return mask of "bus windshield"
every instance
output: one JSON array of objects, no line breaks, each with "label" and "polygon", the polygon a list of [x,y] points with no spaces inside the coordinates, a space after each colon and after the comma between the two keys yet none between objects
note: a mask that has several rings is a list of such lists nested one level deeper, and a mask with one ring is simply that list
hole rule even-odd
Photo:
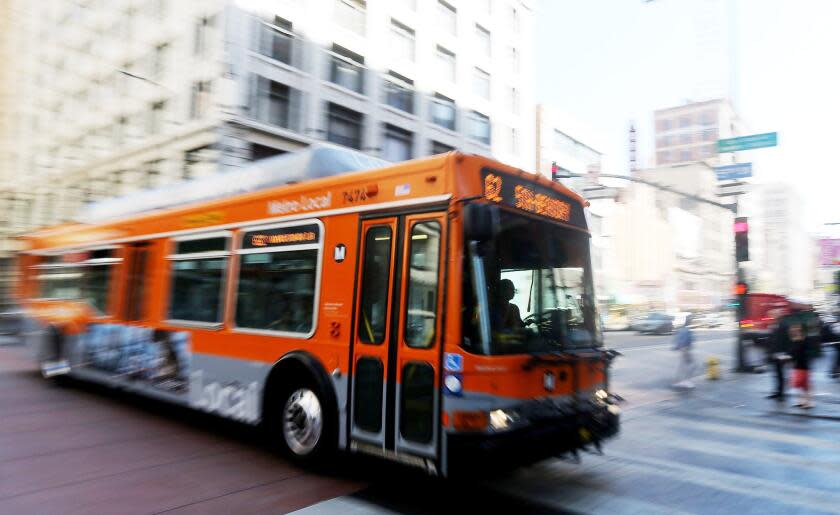
[{"label": "bus windshield", "polygon": [[589,251],[589,236],[580,231],[502,211],[499,230],[494,240],[478,244],[468,242],[467,254],[470,258],[469,273],[465,274],[464,344],[471,352],[495,354],[531,353],[596,347],[601,345],[600,328],[596,321]]}]

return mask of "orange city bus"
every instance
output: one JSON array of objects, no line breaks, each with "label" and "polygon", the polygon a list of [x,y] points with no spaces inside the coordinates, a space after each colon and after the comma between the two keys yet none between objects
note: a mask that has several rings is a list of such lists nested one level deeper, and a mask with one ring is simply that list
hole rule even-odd
[{"label": "orange city bus", "polygon": [[29,314],[45,328],[37,350],[44,376],[66,375],[139,393],[266,428],[269,439],[300,461],[320,459],[337,449],[378,455],[446,475],[466,464],[528,462],[595,448],[618,431],[619,410],[608,387],[609,366],[616,353],[603,348],[594,299],[584,199],[563,186],[484,157],[454,152],[395,165],[329,147],[262,160],[245,169],[92,206],[81,221],[42,230],[22,238],[20,297]]}]

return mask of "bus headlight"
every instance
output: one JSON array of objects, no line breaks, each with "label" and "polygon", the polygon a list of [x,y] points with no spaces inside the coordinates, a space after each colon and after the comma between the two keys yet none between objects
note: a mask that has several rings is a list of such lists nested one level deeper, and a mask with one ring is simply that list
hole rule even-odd
[{"label": "bus headlight", "polygon": [[513,410],[497,409],[490,412],[489,417],[491,427],[495,430],[506,430],[513,424],[517,422],[519,418],[517,413]]},{"label": "bus headlight", "polygon": [[609,395],[607,391],[603,389],[599,389],[594,394],[597,399],[605,402]]}]

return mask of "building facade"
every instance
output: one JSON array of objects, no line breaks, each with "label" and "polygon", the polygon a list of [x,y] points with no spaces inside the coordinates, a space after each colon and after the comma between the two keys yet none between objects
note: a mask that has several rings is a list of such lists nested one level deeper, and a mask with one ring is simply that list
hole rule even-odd
[{"label": "building facade", "polygon": [[[757,223],[750,224],[750,256],[752,261],[749,266],[752,281],[751,290],[790,295],[802,298],[810,298],[813,293],[817,265],[815,256],[816,242],[807,232],[804,221],[801,196],[790,185],[781,183],[770,183],[761,186],[757,192],[759,201]],[[752,249],[754,244],[765,250],[759,254],[753,254]]]},{"label": "building facade", "polygon": [[736,153],[717,154],[716,140],[736,136],[742,133],[741,123],[730,103],[725,98],[700,102],[691,102],[683,105],[661,109],[654,112],[654,132],[656,164],[660,166],[672,165],[703,161],[715,166],[737,162]]},{"label": "building facade", "polygon": [[[632,182],[622,189],[614,201],[601,200],[593,201],[593,206],[602,216],[600,240],[603,270],[600,280],[608,286],[602,294],[618,304],[631,304],[642,308],[675,311],[690,311],[716,309],[727,302],[734,279],[735,269],[732,245],[732,211],[657,188],[648,184]],[[712,168],[704,163],[662,167],[635,171],[637,178],[716,202],[716,177]]]},{"label": "building facade", "polygon": [[7,53],[12,39],[20,62],[18,77],[0,76],[0,103],[10,104],[2,92],[14,89],[15,156],[0,167],[0,214],[5,220],[0,237],[0,256],[8,259],[15,249],[14,236],[38,226],[64,222],[88,202],[225,171],[253,160],[327,141],[395,161],[458,149],[492,156],[527,169],[533,165],[534,132],[535,18],[533,2],[526,0],[445,1],[441,0],[210,0],[206,1],[144,0],[85,1],[45,0],[36,8],[22,0],[6,0],[0,7],[19,13],[15,29],[0,36],[0,54]]}]

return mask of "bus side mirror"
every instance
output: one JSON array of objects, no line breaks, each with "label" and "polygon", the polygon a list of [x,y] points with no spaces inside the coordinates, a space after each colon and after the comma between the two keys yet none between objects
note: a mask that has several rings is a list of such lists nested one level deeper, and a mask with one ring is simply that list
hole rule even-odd
[{"label": "bus side mirror", "polygon": [[483,242],[492,239],[498,226],[499,215],[497,206],[493,205],[478,203],[472,203],[466,205],[464,209],[464,230],[465,238],[469,241],[474,241]]}]

